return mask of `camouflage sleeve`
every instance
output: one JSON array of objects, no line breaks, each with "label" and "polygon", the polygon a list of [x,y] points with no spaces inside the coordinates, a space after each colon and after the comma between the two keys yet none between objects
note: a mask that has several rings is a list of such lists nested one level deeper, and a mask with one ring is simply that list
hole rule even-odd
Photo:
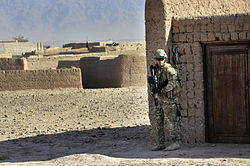
[{"label": "camouflage sleeve", "polygon": [[165,88],[162,89],[162,93],[166,93],[172,90],[177,87],[177,71],[170,65],[168,65],[167,68],[166,73],[164,74],[166,74],[168,79],[168,83],[165,87]]}]

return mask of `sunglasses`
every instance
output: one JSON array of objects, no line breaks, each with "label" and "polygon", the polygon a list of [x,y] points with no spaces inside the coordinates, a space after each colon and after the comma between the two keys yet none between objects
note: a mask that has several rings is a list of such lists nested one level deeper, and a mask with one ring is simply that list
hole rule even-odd
[{"label": "sunglasses", "polygon": [[163,58],[155,58],[155,60],[159,61],[163,61],[165,59]]}]

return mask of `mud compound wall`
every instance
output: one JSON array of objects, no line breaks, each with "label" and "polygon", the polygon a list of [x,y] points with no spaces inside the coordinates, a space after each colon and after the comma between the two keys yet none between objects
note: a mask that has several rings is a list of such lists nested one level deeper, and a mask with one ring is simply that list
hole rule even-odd
[{"label": "mud compound wall", "polygon": [[145,47],[146,45],[145,41],[140,41],[142,42],[120,42],[119,45],[120,49],[123,50],[133,50],[140,51],[144,52],[145,51]]},{"label": "mud compound wall", "polygon": [[[244,16],[236,18],[237,14],[250,13],[250,1],[246,0],[183,0],[185,1],[176,0],[172,1],[162,0],[157,1],[153,0],[146,0],[145,16],[146,34],[146,43],[147,69],[153,62],[153,53],[158,47],[163,49],[173,57],[172,48],[178,45],[178,51],[183,55],[180,60],[181,65],[179,67],[184,81],[183,84],[184,89],[180,97],[182,110],[183,119],[182,123],[183,141],[187,143],[205,142],[204,116],[203,89],[202,51],[201,46],[201,42],[216,41],[246,40],[249,39],[248,24],[243,24],[249,19],[244,20]],[[152,142],[156,142],[156,132],[153,108],[153,100],[151,96],[149,96],[149,114],[152,127],[152,131],[151,138]],[[201,83],[198,79],[202,80]]]},{"label": "mud compound wall", "polygon": [[85,57],[80,60],[80,65],[82,70],[83,88],[111,88],[118,87],[141,86],[146,86],[146,59],[145,55],[137,54],[130,55],[124,55],[105,57]]},{"label": "mud compound wall", "polygon": [[64,68],[77,67],[78,69],[79,65],[79,61],[81,57],[75,56],[59,56],[55,57],[31,57],[27,58],[27,69],[30,70],[40,70],[57,69]]},{"label": "mud compound wall", "polygon": [[91,57],[96,56],[94,57],[111,56],[117,56],[121,53],[119,52],[113,51],[115,52],[111,52],[107,53],[108,52],[102,53],[90,53],[82,54],[71,56],[66,56],[60,55],[62,56],[56,55],[58,56],[39,57],[28,57],[27,60],[27,69],[30,70],[39,70],[56,69],[65,68],[76,67],[80,67],[80,66],[79,62],[81,58],[86,57]]},{"label": "mud compound wall", "polygon": [[120,67],[121,63],[118,57],[85,57],[80,60],[80,64],[82,72],[82,77],[83,87],[86,88],[101,88],[116,87],[120,87],[121,81],[121,72]]},{"label": "mud compound wall", "polygon": [[146,58],[145,54],[130,54],[126,55],[120,55],[119,57],[121,61],[121,87],[138,86],[146,86],[147,84],[147,75],[146,62]]},{"label": "mud compound wall", "polygon": [[250,14],[240,15],[236,15],[216,16],[206,17],[180,18],[173,21],[173,25],[172,29],[173,33],[173,46],[176,46],[178,51],[181,55],[179,62],[179,70],[181,74],[182,85],[182,92],[180,97],[180,101],[182,118],[182,127],[184,140],[188,142],[205,142],[205,119],[204,96],[203,75],[203,59],[202,44],[208,42],[218,42],[239,41],[243,41],[250,40]]},{"label": "mud compound wall", "polygon": [[165,0],[146,0],[145,16],[146,36],[146,40],[147,60],[148,64],[152,63],[152,56],[154,51],[158,48],[162,48],[166,50],[171,47],[171,24],[172,18],[181,17],[203,16],[222,15],[231,14],[246,13],[250,12],[250,0],[171,0],[173,1]]},{"label": "mud compound wall", "polygon": [[27,62],[25,58],[18,59],[14,58],[13,59],[11,58],[0,58],[0,70],[26,70],[27,68]]},{"label": "mud compound wall", "polygon": [[50,70],[33,70],[35,71],[27,70],[0,70],[0,91],[11,91],[18,90],[39,89],[45,89],[66,88],[82,88],[81,75],[81,71],[78,67],[78,69],[72,69]]}]

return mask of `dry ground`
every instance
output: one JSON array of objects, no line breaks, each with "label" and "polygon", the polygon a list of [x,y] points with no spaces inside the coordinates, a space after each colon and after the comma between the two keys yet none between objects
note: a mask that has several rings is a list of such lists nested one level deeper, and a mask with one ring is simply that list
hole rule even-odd
[{"label": "dry ground", "polygon": [[130,87],[132,88],[100,89],[68,89],[46,90],[17,91],[11,92],[0,92],[0,165],[108,165],[250,165],[250,145],[226,144],[183,145],[182,149],[172,152],[161,151],[153,152],[150,149],[149,137],[150,131],[150,125],[148,117],[147,96],[147,92],[146,87]]}]

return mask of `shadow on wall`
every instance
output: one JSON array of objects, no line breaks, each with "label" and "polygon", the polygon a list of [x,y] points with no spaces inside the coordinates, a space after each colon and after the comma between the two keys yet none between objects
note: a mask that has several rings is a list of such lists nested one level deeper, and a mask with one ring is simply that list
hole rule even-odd
[{"label": "shadow on wall", "polygon": [[134,86],[146,86],[147,80],[146,58],[145,54],[131,54],[129,55],[124,55],[104,57],[87,57],[81,58],[80,62],[80,66],[82,75],[83,88],[116,88]]},{"label": "shadow on wall", "polygon": [[81,71],[82,73],[82,78],[83,88],[109,88],[111,87],[116,88],[121,87],[121,70],[120,65],[121,67],[121,62],[118,57],[104,57],[106,58],[98,57],[85,57],[80,60]]},{"label": "shadow on wall", "polygon": [[71,68],[74,67],[79,68],[79,60],[59,60],[58,63],[57,69],[67,68]]}]

